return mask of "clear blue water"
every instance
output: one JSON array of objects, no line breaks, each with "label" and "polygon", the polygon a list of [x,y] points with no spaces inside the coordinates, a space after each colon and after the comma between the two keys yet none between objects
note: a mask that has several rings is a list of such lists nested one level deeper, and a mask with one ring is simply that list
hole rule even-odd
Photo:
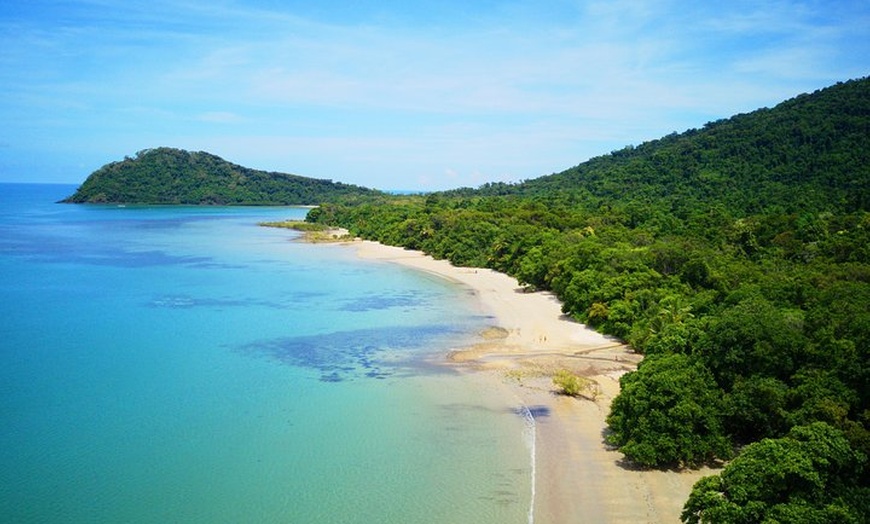
[{"label": "clear blue water", "polygon": [[437,278],[393,265],[357,259],[351,249],[291,242],[292,232],[256,226],[258,221],[305,216],[305,209],[82,206],[53,203],[76,189],[72,186],[0,184],[0,522],[137,522],[464,523],[527,522],[530,500],[531,466],[523,421],[508,398],[487,384],[436,365],[448,348],[464,344],[489,320],[477,314],[467,291]]}]

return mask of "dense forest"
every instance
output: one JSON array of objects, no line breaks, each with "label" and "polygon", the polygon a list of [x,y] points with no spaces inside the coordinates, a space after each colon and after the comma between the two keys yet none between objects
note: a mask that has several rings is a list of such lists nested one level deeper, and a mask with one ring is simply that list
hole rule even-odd
[{"label": "dense forest", "polygon": [[370,195],[378,192],[357,186],[289,174],[261,171],[238,166],[209,153],[162,147],[140,151],[135,157],[105,165],[90,175],[75,193],[63,201],[69,203],[114,203],[222,205],[309,205],[352,195]]},{"label": "dense forest", "polygon": [[870,522],[870,491],[868,487],[870,347],[870,78],[843,83],[763,109],[598,157],[563,172],[516,184],[496,184],[418,196],[375,196],[347,198],[312,210],[307,220],[345,227],[358,236],[426,252],[460,265],[489,267],[516,277],[525,287],[554,291],[569,316],[625,341],[646,356],[636,371],[624,376],[608,417],[608,440],[639,466],[667,468],[726,462],[720,474],[700,480],[686,504],[682,521],[726,523],[781,522]]}]

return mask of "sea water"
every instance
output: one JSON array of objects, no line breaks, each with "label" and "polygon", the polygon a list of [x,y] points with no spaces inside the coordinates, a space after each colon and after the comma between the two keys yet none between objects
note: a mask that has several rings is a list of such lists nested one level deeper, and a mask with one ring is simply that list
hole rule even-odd
[{"label": "sea water", "polygon": [[0,521],[22,523],[210,522],[307,523],[497,523],[528,522],[533,481],[526,423],[515,403],[479,377],[464,376],[441,364],[448,348],[466,344],[490,319],[480,315],[468,290],[434,276],[382,262],[358,260],[351,248],[294,242],[294,231],[257,227],[259,221],[304,217],[307,209],[67,205],[53,203],[73,192],[74,186],[0,184]]}]

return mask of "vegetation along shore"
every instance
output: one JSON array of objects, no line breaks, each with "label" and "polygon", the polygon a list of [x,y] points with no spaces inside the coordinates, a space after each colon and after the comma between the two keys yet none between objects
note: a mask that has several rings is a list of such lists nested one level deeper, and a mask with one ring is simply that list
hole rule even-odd
[{"label": "vegetation along shore", "polygon": [[518,184],[497,184],[421,196],[383,197],[325,204],[309,212],[309,220],[348,228],[350,235],[421,251],[459,266],[486,267],[512,276],[527,289],[551,291],[560,302],[562,313],[626,343],[644,357],[636,371],[624,374],[606,417],[606,443],[617,448],[627,463],[645,471],[724,466],[723,470],[698,482],[687,498],[681,517],[684,522],[866,522],[870,516],[867,459],[870,449],[868,396],[870,369],[870,79],[843,83],[763,109],[598,157],[566,171]]}]

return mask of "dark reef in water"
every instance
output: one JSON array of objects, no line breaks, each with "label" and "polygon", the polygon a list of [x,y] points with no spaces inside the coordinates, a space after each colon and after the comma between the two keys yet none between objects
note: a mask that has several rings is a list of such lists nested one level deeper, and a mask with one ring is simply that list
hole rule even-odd
[{"label": "dark reef in water", "polygon": [[338,382],[360,378],[384,379],[400,372],[407,373],[419,359],[419,350],[436,345],[439,338],[455,336],[461,333],[458,329],[445,325],[428,326],[388,327],[333,332],[328,334],[278,338],[259,341],[244,345],[239,350],[254,355],[261,355],[288,365],[320,371],[320,380],[326,382]]}]

